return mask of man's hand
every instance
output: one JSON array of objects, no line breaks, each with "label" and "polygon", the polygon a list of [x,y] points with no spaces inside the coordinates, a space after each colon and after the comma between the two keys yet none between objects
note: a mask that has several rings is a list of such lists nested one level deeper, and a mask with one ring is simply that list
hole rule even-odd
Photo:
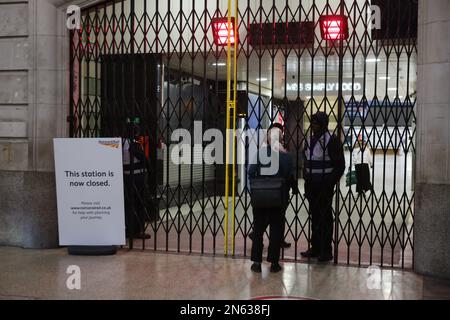
[{"label": "man's hand", "polygon": [[290,186],[294,195],[295,195],[299,194],[298,183],[297,178],[296,180],[294,176],[290,176],[289,181]]}]

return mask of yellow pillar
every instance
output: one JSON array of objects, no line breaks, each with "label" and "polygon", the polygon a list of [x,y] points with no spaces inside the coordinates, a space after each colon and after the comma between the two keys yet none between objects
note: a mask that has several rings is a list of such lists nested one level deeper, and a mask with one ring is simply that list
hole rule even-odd
[{"label": "yellow pillar", "polygon": [[[228,256],[228,242],[229,236],[228,232],[229,208],[229,165],[228,160],[230,157],[230,143],[229,130],[232,129],[232,138],[233,140],[231,144],[232,172],[232,207],[231,211],[232,227],[232,253],[234,256],[235,241],[234,243],[235,237],[234,231],[235,225],[235,191],[236,177],[235,179],[236,168],[235,161],[236,157],[235,152],[236,144],[235,140],[236,124],[236,120],[237,74],[237,43],[238,39],[237,34],[238,24],[237,20],[238,14],[238,1],[235,0],[235,22],[233,31],[234,35],[233,69],[233,99],[231,99],[231,30],[231,20],[232,4],[231,0],[228,0],[228,21],[227,26],[228,30],[227,53],[227,81],[226,104],[226,150],[225,173],[225,202],[224,206],[225,210],[225,224],[224,228],[225,232],[224,254]],[[230,118],[231,114],[233,117],[232,122]]]}]

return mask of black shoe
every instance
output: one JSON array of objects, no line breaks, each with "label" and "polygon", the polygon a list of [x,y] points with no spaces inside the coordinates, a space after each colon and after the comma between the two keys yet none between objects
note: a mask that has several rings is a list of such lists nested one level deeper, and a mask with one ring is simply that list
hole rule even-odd
[{"label": "black shoe", "polygon": [[146,239],[146,240],[151,238],[151,235],[149,234],[143,233],[139,233],[141,234],[137,234],[132,238],[139,239]]},{"label": "black shoe", "polygon": [[257,262],[253,263],[251,267],[251,271],[252,271],[256,273],[261,273],[262,271],[261,267],[261,263],[255,263]]},{"label": "black shoe", "polygon": [[307,258],[315,258],[319,257],[319,254],[318,254],[311,250],[306,250],[308,251],[302,252],[300,253],[302,257]]},{"label": "black shoe", "polygon": [[318,259],[319,262],[327,262],[333,260],[333,255],[331,254],[326,254],[319,256]]},{"label": "black shoe", "polygon": [[270,272],[274,273],[278,272],[282,270],[282,267],[278,264],[280,263],[272,263],[270,268]]},{"label": "black shoe", "polygon": [[285,241],[283,241],[281,247],[284,248],[290,248],[291,247],[291,243],[289,243]]}]

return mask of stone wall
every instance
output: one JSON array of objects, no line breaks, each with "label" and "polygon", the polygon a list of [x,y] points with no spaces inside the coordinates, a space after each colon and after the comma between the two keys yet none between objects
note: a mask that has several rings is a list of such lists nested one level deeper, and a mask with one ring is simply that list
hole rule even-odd
[{"label": "stone wall", "polygon": [[450,0],[421,0],[419,4],[418,65],[417,142],[416,185],[414,239],[414,269],[420,273],[436,276],[450,278],[450,109]]},{"label": "stone wall", "polygon": [[55,183],[53,173],[36,172],[26,171],[0,171],[0,192],[2,200],[0,214],[0,245],[19,246],[26,248],[53,248],[58,246],[58,237]]},{"label": "stone wall", "polygon": [[67,137],[67,118],[69,107],[68,91],[69,83],[69,49],[68,32],[65,28],[65,11],[58,7],[70,1],[58,0],[40,0],[16,1],[0,0],[0,244],[43,248],[57,246],[57,231],[56,196],[54,177],[53,137]]}]

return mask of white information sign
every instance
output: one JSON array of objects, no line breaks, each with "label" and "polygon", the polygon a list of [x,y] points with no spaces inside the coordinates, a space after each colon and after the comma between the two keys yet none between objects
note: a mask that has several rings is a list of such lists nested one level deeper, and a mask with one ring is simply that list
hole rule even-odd
[{"label": "white information sign", "polygon": [[57,193],[59,243],[63,246],[83,245],[87,246],[125,245],[125,224],[122,156],[122,143],[120,138],[95,138],[93,139],[54,139],[55,169]]}]

